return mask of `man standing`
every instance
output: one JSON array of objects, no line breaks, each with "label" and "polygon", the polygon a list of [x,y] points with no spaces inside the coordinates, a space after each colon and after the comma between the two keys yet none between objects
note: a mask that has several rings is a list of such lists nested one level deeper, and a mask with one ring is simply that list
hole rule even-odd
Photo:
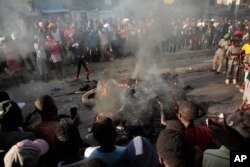
[{"label": "man standing", "polygon": [[240,105],[240,110],[243,110],[245,105],[247,105],[247,108],[249,111],[250,107],[250,77],[249,73],[250,67],[248,63],[244,63],[245,73],[244,81],[243,85],[241,89],[242,90],[244,91],[243,98]]},{"label": "man standing", "polygon": [[250,37],[245,45],[243,45],[243,47],[241,48],[241,52],[240,50],[239,55],[243,55],[244,53],[244,62],[250,63]]},{"label": "man standing", "polygon": [[57,79],[61,80],[62,78],[62,58],[61,56],[59,47],[57,42],[53,37],[52,35],[48,35],[47,38],[47,42],[46,40],[45,44],[47,48],[50,52],[50,58],[55,65],[56,69],[56,73]]},{"label": "man standing", "polygon": [[86,78],[89,82],[89,71],[88,69],[85,61],[83,51],[84,53],[83,46],[84,48],[83,40],[77,38],[78,34],[79,36],[81,35],[77,33],[75,36],[75,39],[73,39],[73,43],[70,45],[69,50],[71,50],[75,57],[75,59],[77,66],[77,73],[73,78],[73,80],[78,80],[81,68],[81,64],[84,67],[86,76]]},{"label": "man standing", "polygon": [[[217,75],[218,74],[222,71],[221,70],[223,63],[224,58],[227,48],[228,50],[229,44],[228,39],[230,38],[230,34],[226,34],[220,41],[218,45],[219,45],[217,51],[216,50],[215,55],[213,61],[213,66],[212,70],[214,73],[215,71]],[[217,66],[218,64],[218,68]]]},{"label": "man standing", "polygon": [[240,50],[240,47],[239,42],[235,41],[233,41],[231,46],[228,48],[226,56],[227,56],[228,60],[228,68],[227,70],[225,83],[228,84],[229,84],[230,80],[229,80],[231,75],[233,79],[233,84],[236,84],[237,82],[237,74],[239,66],[239,61],[240,63],[239,59],[238,54]]}]

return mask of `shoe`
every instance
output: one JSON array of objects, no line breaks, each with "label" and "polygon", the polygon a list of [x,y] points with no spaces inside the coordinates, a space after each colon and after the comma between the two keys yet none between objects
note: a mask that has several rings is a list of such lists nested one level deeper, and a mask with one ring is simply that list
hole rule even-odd
[{"label": "shoe", "polygon": [[212,69],[211,72],[216,72],[216,70]]},{"label": "shoe", "polygon": [[227,84],[229,84],[229,79],[226,79],[225,82]]},{"label": "shoe", "polygon": [[237,84],[237,83],[236,79],[233,79],[233,84]]},{"label": "shoe", "polygon": [[217,71],[216,74],[220,74],[221,73]]}]

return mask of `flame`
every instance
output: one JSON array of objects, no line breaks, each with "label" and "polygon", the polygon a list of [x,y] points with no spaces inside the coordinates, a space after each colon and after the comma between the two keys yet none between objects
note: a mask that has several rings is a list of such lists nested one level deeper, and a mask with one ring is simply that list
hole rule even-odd
[{"label": "flame", "polygon": [[107,97],[108,95],[108,84],[107,83],[103,83],[103,84],[100,95],[102,96],[100,97]]},{"label": "flame", "polygon": [[119,82],[118,87],[122,88],[126,88],[127,89],[131,87],[126,83],[120,83]]}]

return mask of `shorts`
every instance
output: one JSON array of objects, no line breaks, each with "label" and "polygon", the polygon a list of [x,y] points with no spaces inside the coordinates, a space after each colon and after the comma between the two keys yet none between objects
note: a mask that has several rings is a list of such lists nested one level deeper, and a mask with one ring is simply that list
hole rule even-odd
[{"label": "shorts", "polygon": [[54,64],[55,63],[62,61],[62,59],[61,55],[51,55],[51,58]]}]

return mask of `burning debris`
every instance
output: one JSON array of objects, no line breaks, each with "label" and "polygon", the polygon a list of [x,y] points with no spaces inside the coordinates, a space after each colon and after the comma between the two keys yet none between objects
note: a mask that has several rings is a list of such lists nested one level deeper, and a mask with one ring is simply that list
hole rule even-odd
[{"label": "burning debris", "polygon": [[[106,114],[111,113],[115,119],[120,119],[124,120],[129,125],[137,125],[144,126],[147,124],[149,124],[154,116],[152,115],[157,115],[157,118],[160,118],[159,113],[158,105],[156,101],[159,100],[164,104],[164,109],[168,111],[173,102],[173,98],[179,100],[186,99],[185,91],[179,81],[178,75],[169,73],[165,73],[158,76],[151,76],[151,79],[148,80],[136,79],[125,76],[118,80],[112,79],[99,82],[97,88],[89,91],[83,95],[82,100],[83,104],[89,107],[93,107],[94,112]],[[173,117],[172,115],[167,117]]]}]

